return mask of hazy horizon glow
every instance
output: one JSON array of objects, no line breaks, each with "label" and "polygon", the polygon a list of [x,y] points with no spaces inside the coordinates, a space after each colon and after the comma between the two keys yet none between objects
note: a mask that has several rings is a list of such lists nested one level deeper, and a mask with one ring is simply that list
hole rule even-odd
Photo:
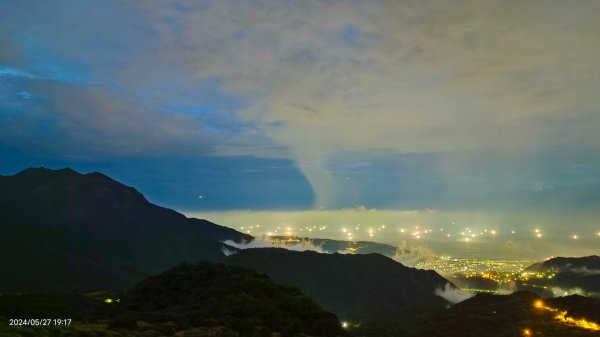
[{"label": "hazy horizon glow", "polygon": [[545,218],[523,214],[507,216],[501,213],[492,218],[489,213],[422,211],[372,210],[359,208],[334,211],[287,211],[277,212],[269,211],[193,212],[184,212],[187,216],[206,219],[251,235],[260,238],[264,236],[292,236],[357,241],[370,241],[384,243],[396,246],[401,243],[427,246],[440,256],[496,258],[513,258],[538,260],[553,256],[580,256],[597,254],[600,243],[600,228],[599,224],[570,222],[573,226],[567,226],[569,219],[552,216]]}]

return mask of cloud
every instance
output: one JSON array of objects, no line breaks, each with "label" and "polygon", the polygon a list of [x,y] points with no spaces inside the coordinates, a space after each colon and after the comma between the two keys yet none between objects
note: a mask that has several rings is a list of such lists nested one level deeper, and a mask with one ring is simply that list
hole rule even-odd
[{"label": "cloud", "polygon": [[221,91],[214,78],[193,75],[189,63],[167,59],[167,55],[158,51],[161,38],[152,33],[154,29],[137,7],[118,2],[98,3],[99,7],[92,11],[86,6],[58,1],[50,5],[43,2],[29,3],[36,10],[28,10],[18,3],[1,3],[0,35],[9,37],[0,39],[0,78],[2,118],[8,113],[12,115],[10,119],[2,121],[0,142],[31,149],[40,149],[65,157],[83,155],[94,157],[103,156],[115,157],[169,154],[215,154],[216,143],[225,155],[227,148],[237,147],[238,153],[247,152],[249,145],[258,152],[261,146],[265,155],[282,149],[255,130],[251,122],[239,120],[234,111],[244,105],[243,97]]},{"label": "cloud", "polygon": [[221,249],[223,253],[225,256],[229,256],[234,254],[238,251],[233,250],[224,245]]},{"label": "cloud", "polygon": [[553,297],[561,297],[573,295],[577,294],[578,295],[587,296],[587,294],[583,289],[576,287],[571,288],[551,287],[550,290],[552,294]]},{"label": "cloud", "polygon": [[[132,155],[146,154],[154,151],[155,153],[174,152],[178,145],[187,150],[193,147],[197,147],[197,152],[201,152],[200,148],[209,146],[212,140],[203,132],[201,122],[193,116],[182,114],[171,114],[166,116],[140,106],[134,99],[124,98],[105,88],[98,86],[74,86],[57,83],[36,83],[32,85],[32,92],[42,92],[54,98],[49,106],[48,115],[57,119],[58,129],[68,136],[66,142],[78,144],[85,144],[88,151],[92,153],[102,151],[116,153],[123,155]],[[61,144],[65,148],[69,146],[65,144]]]},{"label": "cloud", "polygon": [[508,283],[499,283],[498,287],[495,292],[494,294],[499,295],[509,295],[513,293],[518,290],[517,285],[516,287],[516,282],[512,281]]},{"label": "cloud", "polygon": [[[599,125],[598,117],[590,113],[599,102],[592,88],[597,87],[598,50],[593,32],[600,28],[592,14],[599,5],[591,1],[573,6],[537,2],[514,4],[470,1],[430,4],[391,1],[371,2],[314,2],[301,8],[293,2],[268,2],[258,6],[241,2],[214,2],[199,11],[178,12],[166,4],[143,4],[149,20],[165,39],[159,41],[172,59],[186,60],[200,75],[219,78],[225,90],[253,95],[253,103],[237,113],[243,119],[258,122],[259,129],[276,142],[285,145],[299,164],[316,193],[315,206],[330,207],[345,189],[334,179],[326,159],[346,151],[375,151],[445,153],[489,151],[538,151],[557,145],[598,144],[598,136],[591,125]],[[159,19],[166,14],[176,18],[177,26]]]},{"label": "cloud", "polygon": [[[201,122],[195,117],[183,114],[166,116],[140,106],[134,99],[127,99],[101,86],[76,86],[53,81],[35,81],[26,84],[32,102],[27,102],[21,99],[15,109],[23,110],[3,122],[0,142],[33,148],[37,151],[46,151],[64,156],[77,155],[95,156],[105,154],[116,154],[120,156],[145,155],[152,152],[156,154],[165,153],[174,154],[189,153],[192,148],[195,153],[206,152],[214,140],[202,130]],[[42,106],[38,105],[40,100],[45,102]],[[30,136],[35,131],[35,137]]]},{"label": "cloud", "polygon": [[587,276],[592,275],[600,275],[600,269],[590,269],[584,266],[583,267],[575,268],[570,268],[569,271],[575,273],[585,275]]},{"label": "cloud", "polygon": [[338,254],[351,255],[357,254],[357,253],[352,251],[346,250],[341,250],[337,251]]},{"label": "cloud", "polygon": [[[112,103],[88,114],[85,109],[99,104],[96,95],[73,89],[68,97],[42,84],[31,91],[37,108],[65,108],[71,98],[81,110],[52,111],[59,124],[79,123],[81,128],[58,128],[55,132],[81,142],[79,152],[98,148],[115,155],[154,154],[156,148],[223,155],[249,155],[294,158],[315,191],[315,207],[338,208],[352,183],[339,180],[328,161],[334,157],[351,164],[359,153],[371,158],[393,154],[424,153],[437,155],[443,175],[439,189],[463,205],[478,205],[498,196],[510,201],[515,194],[533,202],[572,195],[571,205],[597,187],[598,163],[591,159],[598,149],[600,117],[597,113],[600,49],[595,41],[600,24],[594,15],[600,8],[599,2],[581,1],[575,6],[551,1],[503,2],[466,0],[430,3],[418,1],[311,1],[301,5],[293,1],[231,1],[94,2],[75,4],[69,1],[3,2],[0,17],[0,36],[10,36],[0,40],[1,62],[29,74],[76,86],[100,86],[113,93],[98,94]],[[545,155],[549,152],[568,152],[580,148],[583,155],[546,181],[548,168],[563,162]],[[591,168],[572,190],[554,183],[580,165]],[[28,114],[32,125],[24,133],[35,134],[46,114]],[[489,167],[472,165],[490,161]],[[521,188],[538,195],[521,194]],[[11,82],[20,93],[20,84]],[[24,101],[11,97],[11,103]],[[562,200],[550,199],[560,206]]]},{"label": "cloud", "polygon": [[392,258],[396,261],[401,263],[406,266],[414,267],[417,263],[422,262],[431,262],[436,259],[436,255],[428,246],[420,244],[412,243],[405,241],[401,241],[401,243],[397,246],[396,253]]},{"label": "cloud", "polygon": [[[289,243],[272,243],[271,241],[256,239],[248,242],[239,243],[229,240],[224,241],[223,243],[229,246],[239,249],[262,248],[283,248],[288,250],[297,251],[313,251],[321,253],[326,253],[320,246],[316,245],[309,240],[299,242]],[[226,252],[225,255],[229,255]]]},{"label": "cloud", "polygon": [[451,303],[454,304],[461,302],[475,296],[475,293],[466,292],[454,287],[450,283],[446,283],[443,288],[437,288],[434,293],[439,296]]}]

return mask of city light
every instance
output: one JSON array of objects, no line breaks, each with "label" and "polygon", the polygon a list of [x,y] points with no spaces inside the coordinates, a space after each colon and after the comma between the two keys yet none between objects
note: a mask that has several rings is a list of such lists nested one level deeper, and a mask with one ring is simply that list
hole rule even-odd
[{"label": "city light", "polygon": [[538,309],[556,313],[554,318],[561,323],[566,325],[573,326],[588,330],[596,331],[600,331],[600,326],[599,324],[582,318],[576,319],[572,317],[568,317],[567,311],[557,309],[545,305],[543,301],[539,300],[534,303],[534,307]]},{"label": "city light", "polygon": [[499,283],[504,283],[508,284],[518,279],[529,278],[546,278],[555,274],[551,273],[541,273],[523,272],[525,268],[534,262],[530,260],[504,260],[472,258],[462,258],[439,257],[430,261],[424,261],[417,263],[416,267],[420,269],[427,269],[434,270],[442,275],[455,276],[467,278],[476,277],[488,278]]},{"label": "city light", "polygon": [[[508,230],[504,232],[500,230],[475,226],[471,227],[454,228],[440,227],[429,228],[426,223],[419,226],[397,226],[393,230],[401,232],[401,236],[410,235],[410,239],[415,241],[436,240],[446,240],[450,242],[478,243],[485,244],[495,239],[510,236],[517,238],[526,239],[515,230]],[[295,227],[288,224],[282,224],[276,229],[264,224],[247,225],[238,227],[241,232],[255,236],[269,237],[278,235],[291,236],[297,234],[306,235],[307,237],[320,238],[322,232],[326,230],[328,226],[312,225],[302,225]],[[353,224],[337,227],[342,240],[376,241],[386,238],[391,226],[387,225],[370,225]],[[547,238],[556,237],[558,233],[549,233],[540,228],[531,229],[532,239],[541,241]],[[585,241],[592,237],[600,237],[600,232],[593,231],[586,236],[582,233],[572,233],[565,236],[572,241],[578,240]]]}]

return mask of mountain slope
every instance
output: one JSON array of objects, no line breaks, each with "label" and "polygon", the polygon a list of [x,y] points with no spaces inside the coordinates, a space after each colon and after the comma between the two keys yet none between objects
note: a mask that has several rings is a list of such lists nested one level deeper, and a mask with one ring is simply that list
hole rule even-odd
[{"label": "mountain slope", "polygon": [[561,317],[569,317],[575,320],[585,319],[589,322],[600,322],[599,301],[581,296],[573,296],[543,300],[534,294],[527,292],[518,292],[511,295],[500,295],[480,294],[438,314],[431,319],[429,324],[414,336],[451,337],[488,336],[492,337],[533,336],[600,336],[600,331],[581,327],[560,318]]},{"label": "mountain slope", "polygon": [[13,272],[0,275],[0,290],[8,291],[25,290],[77,290],[125,288],[147,275],[162,271],[182,261],[213,260],[220,257],[222,244],[218,241],[229,239],[237,241],[251,237],[231,229],[219,226],[204,220],[190,219],[172,210],[151,204],[136,190],[99,173],[81,174],[70,169],[52,170],[42,168],[25,170],[13,176],[0,176],[0,261],[5,269]]},{"label": "mountain slope", "polygon": [[577,271],[586,269],[589,270],[596,270],[600,273],[600,256],[592,255],[593,256],[579,257],[558,257],[552,258],[542,262],[536,263],[526,268],[526,271],[539,271],[551,269],[555,269],[560,272],[566,271],[570,271],[574,269]]},{"label": "mountain slope", "polygon": [[386,256],[393,257],[396,252],[396,247],[386,244],[369,241],[359,241],[339,240],[288,236],[269,236],[268,241],[284,244],[294,245],[300,243],[309,243],[321,248],[323,252],[328,253],[344,252],[348,253],[361,254],[377,253]]},{"label": "mountain slope", "polygon": [[252,335],[252,331],[260,331],[261,335],[270,335],[274,332],[282,332],[286,335],[335,336],[346,335],[335,315],[324,311],[310,299],[302,294],[297,288],[285,287],[274,283],[266,276],[244,268],[204,262],[195,265],[184,264],[143,281],[128,292],[123,299],[122,315],[129,317],[154,323],[172,321],[181,326],[227,326],[243,334]]},{"label": "mountain slope", "polygon": [[335,313],[342,317],[363,317],[367,316],[392,317],[405,314],[412,309],[436,308],[445,307],[448,302],[434,294],[436,288],[443,286],[448,282],[433,271],[419,270],[407,267],[379,254],[321,254],[309,251],[301,252],[273,248],[243,250],[226,258],[225,263],[251,268],[266,274],[280,284],[296,286],[326,309]]},{"label": "mountain slope", "polygon": [[573,293],[578,293],[596,297],[600,297],[600,256],[593,255],[585,257],[558,257],[534,264],[526,268],[525,272],[533,273],[527,282],[520,282],[518,285],[520,289],[530,290],[545,296],[556,295],[563,296]]}]

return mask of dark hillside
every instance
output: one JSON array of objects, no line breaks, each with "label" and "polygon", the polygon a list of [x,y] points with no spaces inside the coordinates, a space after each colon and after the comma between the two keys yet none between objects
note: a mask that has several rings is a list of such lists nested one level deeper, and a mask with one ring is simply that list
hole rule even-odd
[{"label": "dark hillside", "polygon": [[0,291],[35,290],[79,290],[125,288],[147,275],[162,271],[182,261],[215,260],[222,255],[220,241],[228,239],[236,241],[252,238],[229,228],[219,226],[208,221],[188,218],[172,210],[151,204],[136,190],[99,173],[81,174],[70,169],[52,170],[42,168],[25,170],[13,176],[0,176],[0,261],[5,269],[12,272],[0,274]]},{"label": "dark hillside", "polygon": [[448,302],[434,294],[436,288],[443,286],[448,282],[435,272],[409,268],[387,257],[377,254],[321,254],[310,251],[300,252],[274,248],[247,249],[225,258],[226,263],[251,268],[268,275],[278,283],[297,286],[306,294],[315,300],[325,308],[341,316],[358,316],[363,315],[394,316],[401,315],[418,308],[444,308]]}]

